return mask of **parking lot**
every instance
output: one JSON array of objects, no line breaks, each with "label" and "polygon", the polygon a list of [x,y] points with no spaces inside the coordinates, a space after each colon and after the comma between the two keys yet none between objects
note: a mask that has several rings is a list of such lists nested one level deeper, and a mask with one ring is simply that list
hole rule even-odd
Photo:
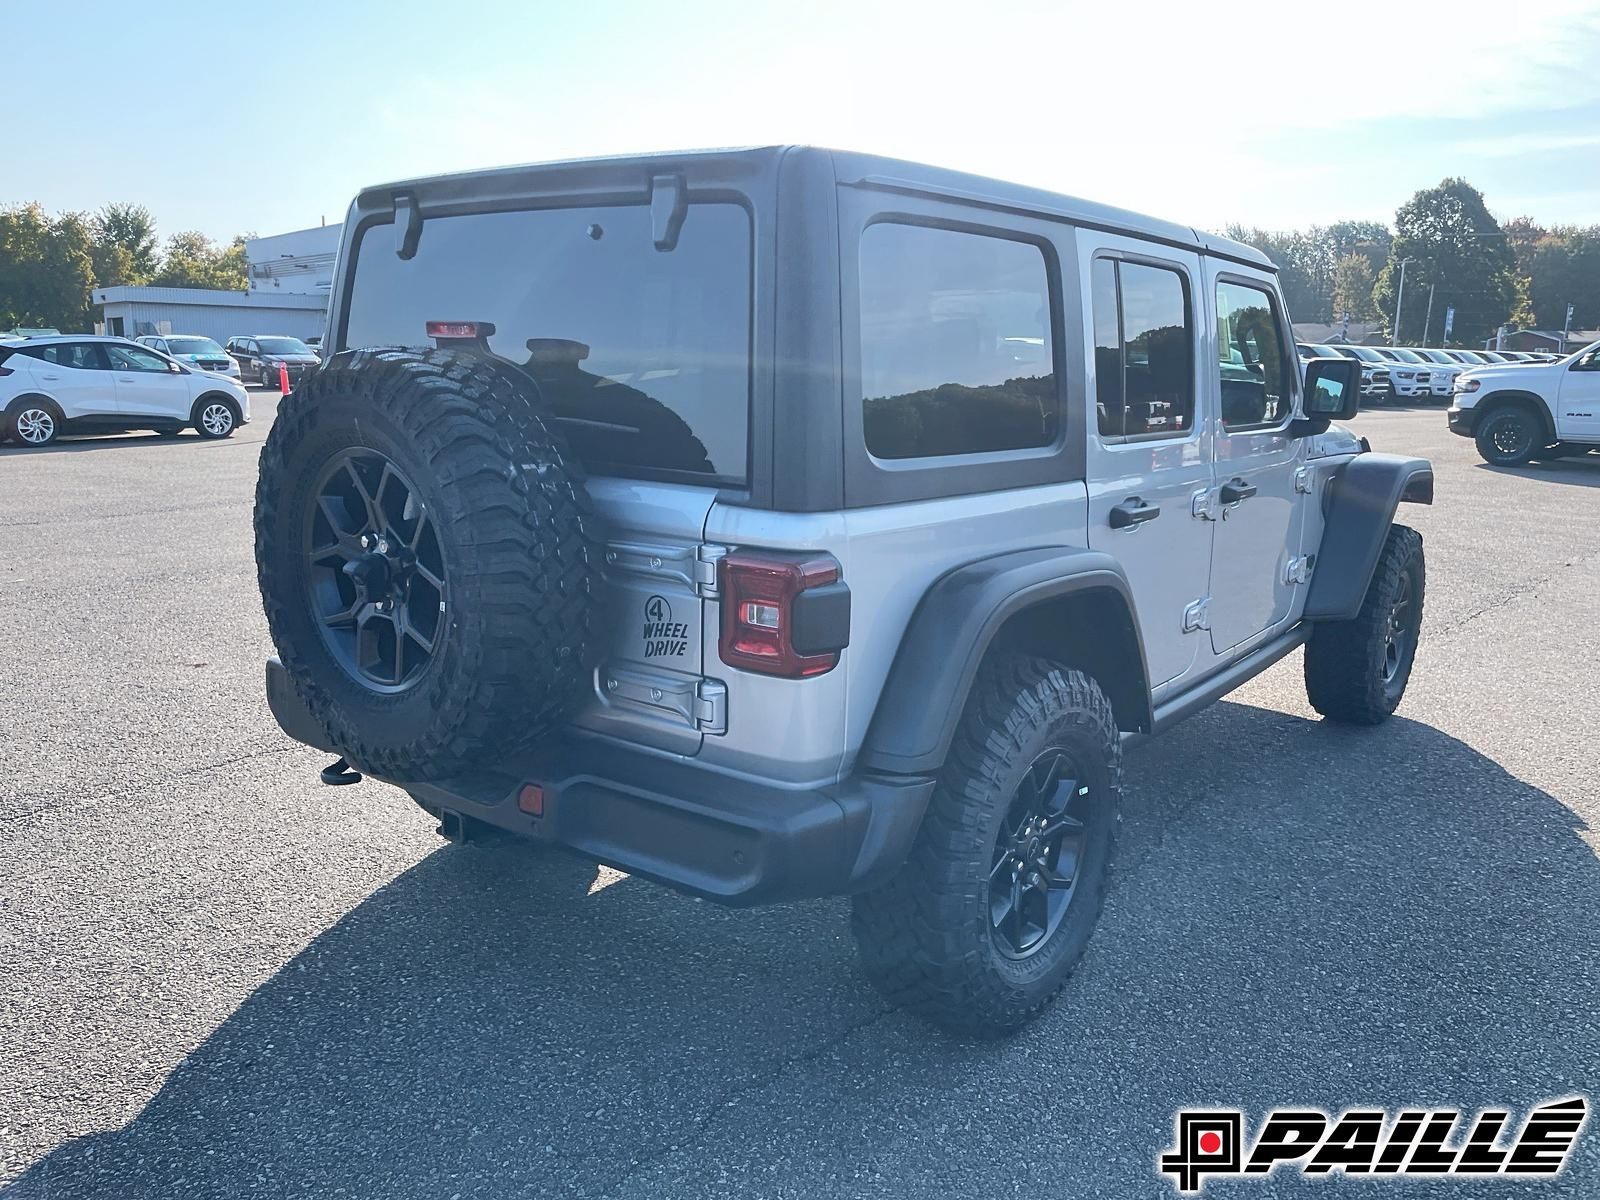
[{"label": "parking lot", "polygon": [[[261,661],[271,651],[255,583],[250,516],[257,456],[277,394],[255,391],[255,422],[224,442],[130,434],[0,455],[0,1134],[0,1179],[16,1197],[925,1195],[1140,1196],[1171,1191],[1156,1169],[1177,1106],[1501,1106],[1600,1091],[1600,759],[1594,740],[1600,692],[1600,454],[1505,472],[1485,467],[1434,407],[1363,413],[1352,426],[1377,448],[1431,456],[1438,470],[1436,506],[1402,510],[1427,539],[1429,575],[1423,647],[1400,715],[1379,729],[1325,728],[1305,703],[1298,654],[1131,759],[1116,878],[1084,966],[1046,1017],[1009,1043],[958,1043],[883,1005],[855,968],[842,900],[732,913],[553,853],[448,846],[404,795],[376,784],[330,790],[316,780],[327,758],[283,738],[262,700]],[[1559,1180],[1471,1182],[1449,1194],[1576,1196],[1600,1192],[1600,1133],[1591,1123]],[[1307,1185],[1281,1176],[1207,1187],[1218,1195],[1286,1195]]]}]

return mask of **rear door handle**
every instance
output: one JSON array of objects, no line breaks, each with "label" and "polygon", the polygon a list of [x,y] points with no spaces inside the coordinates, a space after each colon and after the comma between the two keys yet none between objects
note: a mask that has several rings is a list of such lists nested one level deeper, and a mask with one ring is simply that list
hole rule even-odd
[{"label": "rear door handle", "polygon": [[1160,514],[1160,507],[1146,503],[1139,496],[1131,496],[1110,509],[1108,521],[1111,528],[1115,529],[1132,528],[1157,518]]},{"label": "rear door handle", "polygon": [[1219,500],[1225,505],[1239,503],[1257,494],[1257,486],[1248,482],[1241,477],[1237,477],[1222,485],[1219,491]]}]

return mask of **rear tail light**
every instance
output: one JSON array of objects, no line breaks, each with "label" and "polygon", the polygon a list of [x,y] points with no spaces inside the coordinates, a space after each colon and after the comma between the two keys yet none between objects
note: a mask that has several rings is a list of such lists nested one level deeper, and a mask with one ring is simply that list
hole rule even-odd
[{"label": "rear tail light", "polygon": [[0,378],[6,377],[14,373],[12,368],[0,366]]},{"label": "rear tail light", "polygon": [[467,341],[482,342],[495,334],[496,328],[492,322],[472,321],[441,321],[431,320],[426,322],[426,335],[431,339],[443,343]]},{"label": "rear tail light", "polygon": [[840,566],[832,557],[734,552],[723,557],[720,564],[721,624],[719,647],[721,662],[736,668],[788,678],[805,678],[823,674],[838,664],[840,651],[849,643],[849,589],[840,580]]}]

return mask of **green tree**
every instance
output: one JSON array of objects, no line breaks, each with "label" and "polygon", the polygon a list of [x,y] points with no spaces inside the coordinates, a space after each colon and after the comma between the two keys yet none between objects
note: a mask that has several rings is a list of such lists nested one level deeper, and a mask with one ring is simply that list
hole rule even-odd
[{"label": "green tree", "polygon": [[145,283],[154,275],[157,267],[157,245],[155,220],[143,205],[113,203],[103,207],[93,220],[93,253],[96,282],[104,286]]},{"label": "green tree", "polygon": [[37,203],[0,209],[0,329],[20,326],[47,326],[78,332],[92,327],[93,267],[90,252],[92,233],[89,221],[79,214],[65,214],[52,220]]},{"label": "green tree", "polygon": [[1275,232],[1234,224],[1225,229],[1226,235],[1260,249],[1279,269],[1279,281],[1286,307],[1293,318],[1304,321],[1327,321],[1331,315],[1334,257],[1326,229],[1315,227],[1302,231]]},{"label": "green tree", "polygon": [[1377,221],[1347,220],[1328,226],[1326,233],[1335,263],[1355,253],[1367,260],[1374,277],[1388,259],[1392,236],[1387,226]]},{"label": "green tree", "polygon": [[1548,231],[1533,247],[1530,260],[1528,298],[1534,325],[1540,328],[1560,330],[1566,323],[1566,305],[1574,305],[1572,328],[1593,328],[1600,324],[1600,226],[1584,228],[1558,228]]},{"label": "green tree", "polygon": [[[1397,213],[1395,231],[1389,259],[1374,288],[1374,299],[1402,345],[1440,338],[1445,308],[1455,308],[1452,342],[1466,344],[1487,340],[1510,315],[1516,300],[1513,252],[1501,227],[1488,212],[1480,192],[1463,179],[1450,178],[1435,187],[1417,192]],[[1400,296],[1401,262],[1409,259],[1405,269],[1404,308],[1396,322],[1395,308]],[[1434,289],[1432,330],[1425,330],[1430,289]]]},{"label": "green tree", "polygon": [[166,254],[159,270],[152,281],[157,286],[196,288],[220,290],[244,290],[249,286],[243,236],[235,237],[227,247],[219,247],[203,234],[193,230],[173,235],[168,241]]},{"label": "green tree", "polygon": [[1337,321],[1347,312],[1352,321],[1368,321],[1378,314],[1372,298],[1375,278],[1373,265],[1364,254],[1352,252],[1344,255],[1335,263],[1332,293],[1332,320]]}]

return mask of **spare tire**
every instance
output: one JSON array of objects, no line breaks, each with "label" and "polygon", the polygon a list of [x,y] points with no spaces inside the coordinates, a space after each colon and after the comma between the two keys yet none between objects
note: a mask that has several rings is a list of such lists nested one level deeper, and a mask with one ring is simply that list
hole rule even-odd
[{"label": "spare tire", "polygon": [[272,641],[299,694],[347,760],[368,773],[404,780],[463,774],[547,735],[584,700],[601,643],[600,540],[580,467],[545,417],[534,384],[480,357],[445,351],[378,349],[343,353],[306,377],[282,403],[262,451],[254,521],[259,582]]}]

